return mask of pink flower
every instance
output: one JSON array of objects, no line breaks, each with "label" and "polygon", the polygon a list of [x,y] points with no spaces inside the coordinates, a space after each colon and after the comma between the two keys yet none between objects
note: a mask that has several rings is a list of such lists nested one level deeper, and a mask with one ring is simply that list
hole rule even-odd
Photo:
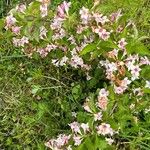
[{"label": "pink flower", "polygon": [[52,149],[53,150],[60,150],[61,148],[62,147],[67,144],[68,144],[69,138],[70,140],[70,135],[68,135],[68,136],[64,134],[60,134],[57,138],[58,139],[53,139],[49,140],[46,144],[45,142],[45,146],[46,146]]},{"label": "pink flower", "polygon": [[145,57],[141,57],[140,60],[140,65],[150,65],[150,60],[146,57],[148,56],[143,56]]},{"label": "pink flower", "polygon": [[88,9],[84,7],[82,7],[82,10],[81,8],[79,13],[83,24],[89,24],[87,23],[91,20],[91,16],[89,12],[89,9]]},{"label": "pink flower", "polygon": [[56,139],[53,139],[49,140],[49,141],[45,143],[45,146],[54,150],[58,150],[57,145],[55,144],[57,144],[55,140]]},{"label": "pink flower", "polygon": [[140,73],[141,69],[138,65],[133,65],[133,67],[131,69],[132,79],[131,77],[132,81],[139,78]]},{"label": "pink flower", "polygon": [[56,140],[57,146],[59,148],[60,148],[65,145],[68,144],[69,138],[70,140],[70,135],[68,136],[64,134],[60,134]]},{"label": "pink flower", "polygon": [[98,99],[97,106],[103,110],[105,111],[107,108],[108,101],[107,97],[100,97],[99,95]]},{"label": "pink flower", "polygon": [[102,120],[102,113],[100,112],[96,114],[94,114],[94,121],[96,121],[99,120],[97,121]]},{"label": "pink flower", "polygon": [[127,46],[127,41],[126,43],[125,38],[122,38],[118,43],[118,47],[121,49],[125,49],[126,44]]},{"label": "pink flower", "polygon": [[80,66],[81,68],[84,64],[83,59],[77,55],[73,55],[70,62],[70,65],[74,67],[74,68],[78,68]]},{"label": "pink flower", "polygon": [[107,91],[107,90],[103,88],[103,90],[102,88],[99,92],[99,96],[102,97],[107,97],[109,95],[109,91]]},{"label": "pink flower", "polygon": [[98,34],[100,38],[101,38],[105,41],[108,40],[109,36],[110,38],[110,32],[107,32],[106,29],[100,28],[96,28],[98,29],[94,29],[94,32]]},{"label": "pink flower", "polygon": [[48,15],[48,5],[46,4],[42,4],[40,5],[41,17],[44,17]]},{"label": "pink flower", "polygon": [[85,102],[83,106],[83,107],[87,112],[92,113],[92,111],[89,106],[88,103],[89,102]]},{"label": "pink flower", "polygon": [[49,54],[48,53],[45,48],[38,48],[37,51],[41,56],[42,57],[44,58],[45,57]]},{"label": "pink flower", "polygon": [[74,136],[73,139],[75,143],[74,144],[75,146],[79,146],[80,145],[82,141],[81,136]]},{"label": "pink flower", "polygon": [[57,16],[55,16],[50,26],[52,30],[53,30],[59,29],[60,31],[63,21],[65,20]]},{"label": "pink flower", "polygon": [[122,15],[121,14],[121,10],[119,10],[119,11],[111,14],[110,16],[110,20],[113,22],[118,21],[118,20]]},{"label": "pink flower", "polygon": [[14,18],[12,14],[6,17],[6,29],[10,28],[11,27],[17,22],[16,18]]},{"label": "pink flower", "polygon": [[16,26],[12,26],[12,29],[11,27],[13,34],[14,32],[17,36],[20,32],[21,27]]},{"label": "pink flower", "polygon": [[113,129],[110,127],[110,124],[103,123],[97,127],[97,133],[105,136],[105,135],[109,135],[110,133],[111,137],[114,133]]},{"label": "pink flower", "polygon": [[23,13],[25,13],[26,7],[26,5],[22,4],[18,5],[17,4],[16,9],[17,11]]},{"label": "pink flower", "polygon": [[119,86],[118,87],[114,85],[114,92],[117,94],[122,94],[125,90],[126,88]]},{"label": "pink flower", "polygon": [[109,18],[108,20],[107,16],[103,16],[102,14],[94,13],[93,16],[94,17],[96,22],[99,23],[101,23],[103,25],[107,22],[109,22]]},{"label": "pink flower", "polygon": [[28,37],[23,36],[20,40],[20,46],[24,47],[24,45],[29,43],[29,41]]},{"label": "pink flower", "polygon": [[52,44],[48,44],[45,49],[48,53],[49,52],[52,50],[56,49],[58,47],[56,45]]},{"label": "pink flower", "polygon": [[65,13],[68,14],[69,8],[71,4],[71,2],[67,3],[65,0],[61,5],[58,6],[57,11],[57,15],[62,18],[66,17],[65,16]]},{"label": "pink flower", "polygon": [[20,46],[19,47],[21,46],[24,47],[24,45],[29,43],[29,39],[26,37],[24,36],[20,39],[13,38],[13,43],[16,47]]},{"label": "pink flower", "polygon": [[77,133],[81,133],[80,128],[80,124],[77,122],[72,122],[74,123],[70,123],[69,125],[71,128],[73,132]]},{"label": "pink flower", "polygon": [[127,88],[128,86],[131,82],[128,78],[129,77],[125,77],[122,81],[121,84],[121,86]]}]

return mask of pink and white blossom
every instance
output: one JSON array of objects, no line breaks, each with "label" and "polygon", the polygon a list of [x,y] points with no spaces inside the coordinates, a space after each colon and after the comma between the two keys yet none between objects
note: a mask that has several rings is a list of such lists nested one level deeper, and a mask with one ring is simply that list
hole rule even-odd
[{"label": "pink and white blossom", "polygon": [[103,16],[103,15],[98,13],[94,13],[93,16],[95,20],[97,23],[101,23],[103,25],[108,22],[109,22],[109,18],[108,20],[107,16]]},{"label": "pink and white blossom", "polygon": [[48,5],[46,4],[41,4],[40,6],[41,16],[42,18],[48,15]]},{"label": "pink and white blossom", "polygon": [[84,133],[87,133],[89,131],[89,127],[88,123],[84,124],[86,123],[82,123],[81,126],[82,130],[83,128]]},{"label": "pink and white blossom", "polygon": [[75,146],[79,146],[80,145],[82,141],[82,137],[80,136],[75,136],[73,137],[74,143]]},{"label": "pink and white blossom", "polygon": [[40,38],[40,39],[44,39],[45,38],[48,31],[47,30],[44,26],[41,26],[40,29],[40,36],[39,34]]},{"label": "pink and white blossom", "polygon": [[97,112],[99,113],[94,114],[94,121],[97,121],[102,120],[102,112]]},{"label": "pink and white blossom", "polygon": [[12,26],[12,28],[11,28],[13,33],[17,34],[16,35],[20,34],[20,31],[21,27],[16,26]]},{"label": "pink and white blossom", "polygon": [[6,29],[11,28],[14,24],[15,26],[15,24],[17,21],[15,17],[11,14],[10,15],[6,17]]},{"label": "pink and white blossom", "polygon": [[64,18],[67,13],[68,16],[69,7],[71,6],[71,2],[68,2],[68,4],[65,0],[63,3],[58,6],[57,10],[57,14],[60,18]]},{"label": "pink and white blossom", "polygon": [[110,127],[110,124],[103,123],[97,127],[97,133],[105,136],[106,135],[111,135],[111,137],[114,133],[113,129]]},{"label": "pink and white blossom", "polygon": [[111,144],[115,141],[111,138],[105,138],[105,139],[108,143],[109,145],[113,145]]},{"label": "pink and white blossom", "polygon": [[108,97],[109,93],[109,91],[108,91],[104,88],[100,90],[99,93],[99,97]]},{"label": "pink and white blossom", "polygon": [[26,5],[22,4],[18,5],[17,4],[16,9],[17,11],[23,13],[25,13],[26,7]]},{"label": "pink and white blossom", "polygon": [[69,124],[69,125],[73,132],[77,133],[81,133],[80,128],[80,124],[77,122],[73,122]]},{"label": "pink and white blossom", "polygon": [[121,49],[125,49],[126,44],[127,46],[127,41],[126,43],[125,38],[122,38],[118,43],[118,47]]},{"label": "pink and white blossom", "polygon": [[91,15],[89,11],[90,10],[84,7],[83,7],[81,8],[79,13],[82,21],[82,24],[88,24],[88,23],[91,19]]}]

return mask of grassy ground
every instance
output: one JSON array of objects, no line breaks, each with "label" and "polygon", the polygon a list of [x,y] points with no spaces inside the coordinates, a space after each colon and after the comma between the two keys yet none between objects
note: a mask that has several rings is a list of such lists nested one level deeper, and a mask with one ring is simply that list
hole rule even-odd
[{"label": "grassy ground", "polygon": [[[59,133],[63,132],[67,132],[67,124],[72,120],[71,111],[81,108],[80,101],[76,102],[72,95],[70,91],[71,83],[76,81],[80,82],[80,80],[75,77],[71,76],[72,72],[71,70],[57,70],[49,64],[49,59],[40,59],[36,60],[30,59],[23,55],[18,53],[17,49],[15,50],[8,46],[9,44],[9,40],[8,43],[4,43],[0,52],[0,149],[9,150],[30,150],[35,149],[44,150],[45,148],[43,143],[48,138]],[[124,13],[130,18],[134,21],[137,26],[140,35],[150,36],[150,31],[149,33],[150,25],[150,4],[149,0],[105,0],[101,2],[101,11],[107,13],[115,11],[122,7]],[[8,10],[16,4],[17,0],[13,0],[8,3],[5,1],[1,0],[0,3],[1,8],[0,13],[1,16],[4,16]],[[148,40],[144,40],[145,44],[150,47]],[[84,1],[80,2],[84,4]]]}]

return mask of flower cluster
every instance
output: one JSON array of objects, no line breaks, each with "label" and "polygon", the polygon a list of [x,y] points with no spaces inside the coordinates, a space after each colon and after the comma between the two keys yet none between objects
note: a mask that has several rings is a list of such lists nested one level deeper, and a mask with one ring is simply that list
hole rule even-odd
[{"label": "flower cluster", "polygon": [[[28,35],[27,33],[26,26],[19,22],[18,18],[12,13],[5,18],[5,29],[12,32],[12,42],[14,46],[22,49],[26,54],[26,49],[31,46],[34,50],[30,52],[29,56],[34,55],[33,51],[36,52],[43,58],[47,56],[51,59],[51,63],[57,67],[70,66],[75,69],[82,70],[87,77],[87,80],[92,81],[94,69],[103,69],[107,83],[101,84],[97,82],[99,94],[95,94],[92,107],[91,104],[91,100],[87,92],[87,98],[83,106],[83,107],[86,112],[92,119],[92,126],[90,120],[89,122],[79,123],[78,120],[68,124],[71,129],[72,133],[68,135],[61,134],[55,139],[50,140],[44,145],[54,150],[65,149],[70,150],[74,147],[81,145],[86,138],[94,134],[102,138],[109,145],[115,143],[115,139],[114,135],[118,132],[114,131],[119,130],[120,124],[118,123],[115,130],[107,118],[111,116],[115,108],[109,108],[109,103],[117,102],[117,101],[123,94],[128,93],[128,97],[132,100],[129,107],[132,111],[136,106],[133,100],[137,103],[144,97],[144,90],[150,90],[150,81],[146,78],[141,78],[142,70],[146,67],[150,65],[150,61],[148,56],[143,56],[130,52],[130,48],[132,47],[132,38],[134,37],[131,33],[126,31],[130,27],[131,31],[133,26],[129,21],[125,27],[124,23],[120,23],[120,19],[122,15],[120,10],[117,12],[113,13],[109,16],[106,16],[94,9],[95,3],[91,10],[85,7],[80,8],[80,10],[76,12],[76,15],[70,13],[71,3],[65,1],[57,6],[56,11],[49,15],[49,11],[48,10],[50,2],[49,0],[39,0],[37,9],[39,9],[40,17],[42,18],[33,20],[33,27],[29,21],[30,29]],[[24,16],[20,18],[28,18],[25,5],[18,5],[15,10]],[[34,21],[39,27],[39,32],[35,31],[36,37],[28,36],[35,26]],[[139,79],[142,80],[140,85],[136,86]],[[145,112],[148,113],[150,109],[146,107]],[[108,114],[108,109],[112,109],[112,113]],[[73,114],[76,119],[77,114],[73,113]],[[100,89],[100,91],[98,87],[104,87]],[[107,116],[105,120],[103,116]],[[34,19],[32,17],[28,19]],[[97,88],[95,84],[95,88]],[[111,119],[113,119],[114,115]]]}]

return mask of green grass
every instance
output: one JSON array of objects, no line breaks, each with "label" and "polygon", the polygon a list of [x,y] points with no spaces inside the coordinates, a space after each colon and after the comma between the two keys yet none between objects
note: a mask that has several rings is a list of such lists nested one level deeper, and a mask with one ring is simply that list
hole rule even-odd
[{"label": "green grass", "polygon": [[[81,82],[77,77],[72,76],[72,70],[66,69],[65,71],[60,69],[59,70],[50,65],[49,59],[32,59],[28,58],[11,47],[8,47],[9,43],[4,43],[0,52],[0,149],[13,150],[29,150],[36,149],[43,150],[45,149],[44,142],[49,138],[63,132],[68,132],[67,124],[72,120],[71,111],[75,110],[80,109],[81,105],[73,97],[70,90],[72,82]],[[107,13],[115,11],[121,8],[126,15],[134,21],[136,25],[140,35],[150,36],[150,31],[149,33],[150,25],[150,4],[149,0],[104,0],[101,4],[100,8],[102,12],[107,12]],[[0,13],[3,17],[18,1],[16,0],[12,1],[8,4],[1,0],[0,3],[1,8]],[[150,47],[149,40],[144,40],[145,44]]]}]

